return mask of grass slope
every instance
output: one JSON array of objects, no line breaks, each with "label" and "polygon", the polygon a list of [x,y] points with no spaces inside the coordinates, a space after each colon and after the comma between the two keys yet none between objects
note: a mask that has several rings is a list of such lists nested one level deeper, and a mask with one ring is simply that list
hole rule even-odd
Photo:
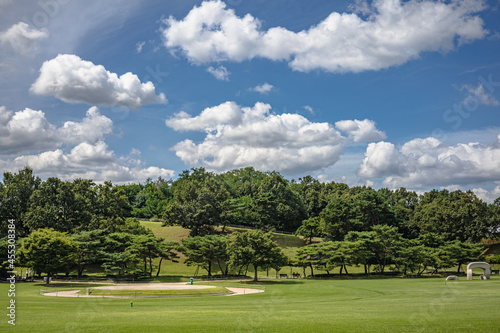
[{"label": "grass slope", "polygon": [[[156,237],[161,237],[168,241],[180,242],[189,236],[189,230],[178,226],[171,226],[163,227],[161,222],[155,222],[141,221],[140,223],[145,227],[151,229]],[[294,258],[297,251],[300,247],[305,245],[304,238],[293,235],[275,233],[272,240],[276,241],[286,255],[290,258]],[[175,263],[163,260],[160,275],[167,276],[195,276],[196,267],[189,267],[184,264],[184,257],[181,253],[179,263]],[[283,267],[280,273],[289,275],[290,276],[294,273],[303,273],[302,268],[292,267]],[[249,231],[249,229],[226,227],[225,230],[227,234]],[[348,267],[348,273],[360,273],[364,272],[363,267]],[[267,277],[268,272],[263,270],[258,271],[259,277]],[[212,265],[213,274],[220,274],[217,265]],[[200,268],[197,276],[202,276],[206,274],[206,271]],[[157,279],[157,281],[181,281],[178,279],[170,280],[166,277],[163,279]],[[277,274],[272,268],[269,272],[269,276],[273,277]],[[315,270],[314,274],[326,274],[327,271]],[[155,276],[159,258],[154,261],[156,268],[153,273]],[[335,269],[335,273],[338,273],[339,269]],[[310,274],[309,268],[306,274]],[[249,272],[253,272],[252,267]]]},{"label": "grass slope", "polygon": [[[39,295],[37,284],[20,283],[16,285],[16,326],[8,325],[6,314],[0,323],[0,332],[47,332],[51,331],[70,332],[434,332],[457,331],[472,332],[497,331],[500,326],[498,311],[500,304],[500,278],[496,275],[490,280],[458,281],[445,283],[444,279],[381,279],[272,281],[265,284],[266,293],[228,297],[148,298],[134,300],[134,307],[130,308],[130,299],[72,298],[46,297]],[[6,313],[7,297],[1,297],[0,307]],[[7,295],[8,284],[1,283],[0,294]],[[219,283],[221,287],[230,285]]]}]

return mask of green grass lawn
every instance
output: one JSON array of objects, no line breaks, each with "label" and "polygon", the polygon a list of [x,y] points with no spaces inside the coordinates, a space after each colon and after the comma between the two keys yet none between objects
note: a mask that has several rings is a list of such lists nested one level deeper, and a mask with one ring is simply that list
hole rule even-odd
[{"label": "green grass lawn", "polygon": [[[487,281],[465,281],[464,277],[457,281],[445,283],[444,278],[402,279],[303,280],[270,280],[260,283],[258,287],[265,286],[265,293],[237,296],[153,298],[134,299],[134,307],[130,308],[130,299],[44,297],[39,294],[39,283],[17,283],[16,288],[16,327],[7,324],[8,284],[0,283],[0,307],[4,311],[0,325],[0,332],[228,332],[444,332],[451,331],[474,332],[494,332],[500,330],[500,279],[498,275]],[[252,283],[221,282],[212,284],[222,287],[234,285],[251,287]]]}]

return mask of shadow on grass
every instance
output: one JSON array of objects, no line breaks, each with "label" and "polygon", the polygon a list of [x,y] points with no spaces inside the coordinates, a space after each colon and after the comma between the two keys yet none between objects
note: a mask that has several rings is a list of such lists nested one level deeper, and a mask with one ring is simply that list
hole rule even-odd
[{"label": "shadow on grass", "polygon": [[42,283],[36,283],[33,285],[38,287],[53,288],[81,288],[105,286],[109,286],[111,284],[104,284],[88,283],[84,282],[80,283],[76,282],[66,282],[68,283],[60,282],[62,283],[57,282],[53,282],[48,284]]},{"label": "shadow on grass", "polygon": [[286,285],[294,285],[303,284],[304,282],[303,280],[295,279],[278,279],[268,280],[260,279],[262,280],[255,281],[251,280],[245,281],[240,281],[241,284],[256,285],[279,285],[277,284]]}]

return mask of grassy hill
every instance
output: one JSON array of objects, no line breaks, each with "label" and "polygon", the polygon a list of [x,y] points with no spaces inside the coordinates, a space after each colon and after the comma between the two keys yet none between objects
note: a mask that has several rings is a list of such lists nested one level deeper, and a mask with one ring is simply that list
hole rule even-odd
[{"label": "grassy hill", "polygon": [[[145,227],[152,230],[155,236],[164,238],[167,241],[171,241],[180,242],[188,237],[189,237],[189,230],[178,226],[171,226],[163,227],[161,222],[155,222],[141,221],[141,224]],[[288,257],[293,258],[299,247],[305,245],[305,241],[300,237],[284,234],[275,233],[272,239],[278,243]],[[181,253],[181,258],[179,263],[175,263],[163,261],[160,275],[171,275],[194,276],[196,271],[196,267],[189,267],[184,264],[184,257]],[[225,227],[225,233],[230,234],[237,232],[246,232],[248,229]],[[300,273],[299,268],[293,268],[291,271],[290,268],[286,268],[280,273],[292,274],[292,272]],[[205,270],[199,269],[198,276],[207,274]],[[267,276],[268,271],[259,272],[261,276]],[[270,269],[269,274],[271,276],[275,276],[276,272]],[[157,264],[159,260],[157,259],[154,264]],[[213,267],[213,269],[217,269],[217,267]]]},{"label": "grassy hill", "polygon": [[[184,264],[184,256],[180,254],[181,258],[177,264],[169,261],[163,261],[160,273],[161,277],[158,281],[169,281],[168,279],[178,280],[182,276],[202,276],[206,274],[206,271],[200,268],[196,275],[196,267],[189,267]],[[189,230],[178,226],[171,226],[163,227],[161,222],[156,222],[140,221],[144,227],[151,229],[156,237],[161,237],[168,241],[180,242],[189,236]],[[273,240],[279,244],[285,254],[290,258],[294,258],[298,249],[306,244],[304,238],[293,235],[274,233]],[[294,273],[304,274],[302,268],[286,266],[282,268],[279,273],[290,276]],[[273,277],[277,274],[275,270],[271,269],[268,271],[259,271],[259,277]],[[237,232],[246,232],[248,229],[225,227],[225,233],[230,234]],[[349,273],[360,273],[364,272],[363,267],[348,267]],[[213,275],[221,274],[217,270],[217,266],[213,265]],[[326,274],[326,271],[314,270],[314,274]],[[157,266],[159,258],[153,263]],[[309,268],[306,274],[310,274]],[[319,239],[314,240],[319,242]],[[156,271],[152,274],[155,275]]]}]

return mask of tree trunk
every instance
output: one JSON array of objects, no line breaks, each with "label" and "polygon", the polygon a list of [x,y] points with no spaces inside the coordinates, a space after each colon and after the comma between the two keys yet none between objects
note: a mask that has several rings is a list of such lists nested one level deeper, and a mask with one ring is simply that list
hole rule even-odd
[{"label": "tree trunk", "polygon": [[258,266],[254,265],[254,280],[252,281],[257,282],[258,280],[258,274],[257,276],[258,272]]},{"label": "tree trunk", "polygon": [[208,276],[211,276],[211,266],[212,264],[210,259],[208,262],[208,271],[207,269],[208,273]]},{"label": "tree trunk", "polygon": [[152,258],[149,258],[149,263],[150,267],[149,274],[150,278],[152,275],[153,268],[152,265]]},{"label": "tree trunk", "polygon": [[161,256],[160,258],[158,270],[156,276],[160,276],[159,275],[161,268],[161,264],[163,259]]},{"label": "tree trunk", "polygon": [[368,275],[368,268],[366,263],[365,262],[364,267],[365,275]]},{"label": "tree trunk", "polygon": [[311,275],[311,277],[314,277],[313,267],[311,263],[310,265]]},{"label": "tree trunk", "polygon": [[342,275],[343,268],[343,264],[342,266],[341,264],[339,274]]},{"label": "tree trunk", "polygon": [[80,267],[79,265],[78,272],[77,274],[79,275],[76,277],[81,278],[82,275],[85,268],[85,265],[81,265]]},{"label": "tree trunk", "polygon": [[345,264],[343,265],[345,273],[346,274],[348,274],[347,268]]},{"label": "tree trunk", "polygon": [[220,260],[218,257],[217,260],[218,266],[221,272],[221,274],[226,275],[224,272],[224,271],[221,265]]}]

